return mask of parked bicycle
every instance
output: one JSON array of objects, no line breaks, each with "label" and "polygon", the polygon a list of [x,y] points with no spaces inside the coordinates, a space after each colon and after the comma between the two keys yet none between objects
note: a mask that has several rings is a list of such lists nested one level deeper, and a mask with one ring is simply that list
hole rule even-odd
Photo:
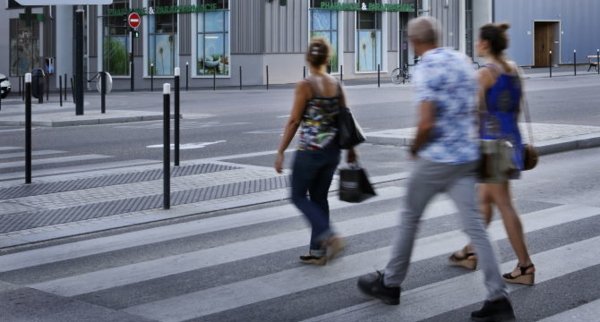
[{"label": "parked bicycle", "polygon": [[409,68],[408,64],[404,64],[402,68],[399,67],[394,69],[391,73],[391,79],[394,84],[398,84],[402,83],[403,84],[407,82],[410,82],[411,76],[409,72]]}]

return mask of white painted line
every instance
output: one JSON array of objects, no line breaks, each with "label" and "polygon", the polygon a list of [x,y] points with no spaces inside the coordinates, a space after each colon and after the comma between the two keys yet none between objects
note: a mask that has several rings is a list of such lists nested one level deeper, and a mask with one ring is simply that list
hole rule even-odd
[{"label": "white painted line", "polygon": [[[196,318],[272,299],[356,277],[384,266],[388,258],[391,246],[343,257],[327,267],[301,267],[251,279],[132,307],[125,310],[130,313],[163,321],[178,321]],[[528,232],[555,226],[600,214],[600,208],[566,205],[533,213],[523,217],[523,222]],[[460,230],[456,230],[416,240],[412,262],[448,254],[464,245],[468,241]],[[253,253],[268,245],[276,240],[265,240],[259,245],[239,245],[231,251],[244,252]],[[501,222],[493,222],[489,230],[491,240],[497,240],[505,238],[504,228]],[[48,286],[43,283],[32,287],[53,293],[60,289],[59,295],[71,296],[61,288],[63,280],[56,280],[53,289],[38,286]],[[339,229],[344,236],[353,233],[371,231],[376,224],[370,222],[364,224],[372,227],[343,227],[352,231]],[[87,280],[80,286],[86,286],[90,283],[105,283],[106,280]],[[374,222],[386,220],[380,215],[368,217]],[[583,268],[572,263],[565,263],[572,268]],[[115,273],[104,277],[108,279],[118,277]],[[227,254],[216,252],[216,256],[227,256]],[[195,261],[201,261],[205,257],[197,257]],[[280,241],[289,245],[288,239]],[[71,289],[76,294],[82,294],[75,289]],[[534,259],[542,267],[546,267],[538,261]],[[596,249],[596,246],[584,250]],[[554,260],[565,257],[553,257]],[[597,262],[600,257],[594,256]],[[450,294],[456,294],[453,290]],[[290,234],[285,234],[291,238]]]},{"label": "white painted line", "polygon": [[2,146],[4,147],[0,147],[0,152],[16,150],[24,150],[24,148],[22,147],[12,147]]},{"label": "white painted line", "polygon": [[[553,322],[576,321],[593,321],[598,319],[600,315],[600,299],[593,301],[575,308],[544,319],[537,321],[540,322]],[[596,249],[599,246],[595,245]]]},{"label": "white painted line", "polygon": [[[243,212],[222,216],[206,218],[195,221],[159,227],[116,235],[53,246],[0,256],[0,272],[15,270],[102,253],[154,243],[210,233],[222,230],[236,228],[295,217],[300,215],[293,205],[280,206]],[[378,190],[378,195],[363,202],[365,204],[403,197],[405,189],[397,187],[386,187]],[[354,205],[331,198],[330,205],[331,210],[348,208]]]},{"label": "white painted line", "polygon": [[[181,144],[180,147],[181,150],[200,149],[207,147],[207,146],[221,143],[225,143],[228,141],[224,140],[217,140],[219,141],[209,142],[189,143],[185,144]],[[155,145],[150,145],[146,147],[148,148],[163,148],[163,144],[159,144]],[[170,147],[171,150],[174,150],[174,144],[171,144]]]},{"label": "white painted line", "polygon": [[[49,150],[42,150],[38,151],[32,151],[32,156],[44,156],[48,155],[66,153],[65,151]],[[25,157],[25,153],[23,152],[15,152],[17,153],[12,153],[0,154],[0,159],[5,159],[14,158]]]},{"label": "white painted line", "polygon": [[[84,155],[61,157],[41,159],[37,159],[32,161],[33,165],[44,165],[61,163],[81,161],[93,160],[110,158],[110,156],[105,155],[91,154]],[[0,164],[0,169],[12,168],[19,167],[24,167],[24,161],[17,161],[15,162],[8,162]]]},{"label": "white painted line", "polygon": [[[401,294],[401,304],[397,307],[391,307],[374,300],[307,320],[312,322],[319,321],[337,321],[341,322],[350,321],[365,321],[374,316],[381,320],[412,321],[418,321],[434,317],[441,314],[483,301],[487,293],[482,282],[484,277],[482,271],[478,271],[463,275],[410,290]],[[536,283],[541,283],[600,264],[600,257],[592,251],[600,247],[600,236],[549,250],[532,256],[533,261],[539,269],[536,273]],[[550,321],[593,321],[600,314],[599,306],[584,308],[579,312],[583,315],[594,314],[592,319],[580,318],[572,318],[568,312],[563,312],[565,315]],[[501,272],[511,271],[516,266],[514,260],[501,265]],[[527,287],[522,285],[510,285],[509,293]],[[570,257],[569,261],[561,260]]]},{"label": "white painted line", "polygon": [[26,130],[23,128],[16,128],[14,129],[4,129],[0,130],[0,133],[4,133],[17,132],[22,132]]}]

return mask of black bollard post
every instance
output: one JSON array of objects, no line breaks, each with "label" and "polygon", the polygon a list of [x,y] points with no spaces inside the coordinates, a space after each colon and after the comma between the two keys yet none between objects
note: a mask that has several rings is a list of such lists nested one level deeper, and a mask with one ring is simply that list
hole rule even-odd
[{"label": "black bollard post", "polygon": [[340,81],[343,82],[343,65],[340,65]]},{"label": "black bollard post", "polygon": [[62,75],[59,75],[59,93],[60,103],[60,107],[64,106],[63,105],[63,97],[62,80]]},{"label": "black bollard post", "polygon": [[31,112],[32,114],[31,106],[32,102],[31,101],[31,85],[32,77],[30,73],[27,73],[24,78],[25,84],[25,183],[30,184],[32,180],[32,168],[32,133],[31,131],[32,123]]},{"label": "black bollard post", "polygon": [[180,166],[180,68],[176,67],[174,71],[174,87],[175,85],[174,94],[174,153],[174,166]]},{"label": "black bollard post", "polygon": [[71,88],[73,100],[74,103],[77,104],[76,101],[75,92],[74,94],[75,88],[73,79],[72,77],[70,78]]},{"label": "black bollard post", "polygon": [[46,78],[45,76],[46,93],[46,102],[49,102],[50,82],[50,75],[48,74]]},{"label": "black bollard post", "polygon": [[598,74],[600,74],[600,49],[597,49],[597,66],[596,64]]},{"label": "black bollard post", "polygon": [[216,68],[217,67],[213,68],[213,91],[217,90],[216,89]]},{"label": "black bollard post", "polygon": [[306,70],[307,72],[306,66],[303,66],[303,79],[306,79]]},{"label": "black bollard post", "polygon": [[381,67],[380,69],[380,64],[378,64],[377,71],[377,76],[378,88],[380,88],[380,73]]},{"label": "black bollard post", "polygon": [[151,92],[155,91],[154,90],[153,84],[154,78],[154,64],[151,63],[150,67],[151,85]]},{"label": "black bollard post", "polygon": [[189,91],[189,64],[190,63],[186,62],[186,91]]},{"label": "black bollard post", "polygon": [[22,76],[20,79],[20,81],[22,84],[23,92],[22,90],[21,97],[23,102],[25,99],[25,76]]},{"label": "black bollard post", "polygon": [[550,78],[552,78],[552,51],[549,51],[549,66]]},{"label": "black bollard post", "polygon": [[240,74],[239,78],[239,82],[240,90],[242,90],[243,83],[242,85],[243,78],[242,76],[243,76],[242,66],[240,64],[239,69],[239,74]]},{"label": "black bollard post", "polygon": [[67,75],[65,72],[64,77],[64,99],[66,103],[67,99],[67,86],[68,88],[67,84],[68,78],[67,80]]},{"label": "black bollard post", "polygon": [[574,76],[578,75],[577,74],[576,63],[576,51],[574,48],[573,52],[573,56],[574,58],[573,62],[574,72]]},{"label": "black bollard post", "polygon": [[101,73],[100,71],[101,83],[101,113],[105,115],[106,109],[106,72],[102,71]]},{"label": "black bollard post", "polygon": [[40,80],[40,76],[37,76],[35,80],[37,87],[38,93],[37,91],[38,99],[38,104],[43,104],[44,100],[44,89],[45,77],[44,75],[41,81]]},{"label": "black bollard post", "polygon": [[269,67],[270,66],[266,65],[266,89],[269,90]]},{"label": "black bollard post", "polygon": [[163,209],[170,209],[170,84],[166,83],[163,86]]}]

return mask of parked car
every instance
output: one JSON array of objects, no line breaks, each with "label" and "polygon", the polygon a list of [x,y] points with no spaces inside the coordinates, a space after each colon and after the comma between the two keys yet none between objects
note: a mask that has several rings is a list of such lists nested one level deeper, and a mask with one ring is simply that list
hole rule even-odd
[{"label": "parked car", "polygon": [[11,84],[9,80],[4,74],[0,74],[0,94],[1,98],[3,98],[7,97],[11,90]]}]

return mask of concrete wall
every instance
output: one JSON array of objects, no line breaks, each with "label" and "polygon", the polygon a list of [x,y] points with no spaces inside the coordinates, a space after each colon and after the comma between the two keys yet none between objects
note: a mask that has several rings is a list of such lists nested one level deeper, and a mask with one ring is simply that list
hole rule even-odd
[{"label": "concrete wall", "polygon": [[534,21],[559,21],[561,30],[560,44],[560,63],[573,63],[573,50],[576,49],[578,54],[578,63],[586,62],[586,55],[596,54],[596,49],[600,47],[600,38],[595,31],[600,30],[600,20],[597,15],[600,11],[600,1],[596,0],[510,0],[496,0],[495,12],[497,21],[508,21],[511,25],[509,32],[511,43],[508,53],[519,65],[534,65]]}]

